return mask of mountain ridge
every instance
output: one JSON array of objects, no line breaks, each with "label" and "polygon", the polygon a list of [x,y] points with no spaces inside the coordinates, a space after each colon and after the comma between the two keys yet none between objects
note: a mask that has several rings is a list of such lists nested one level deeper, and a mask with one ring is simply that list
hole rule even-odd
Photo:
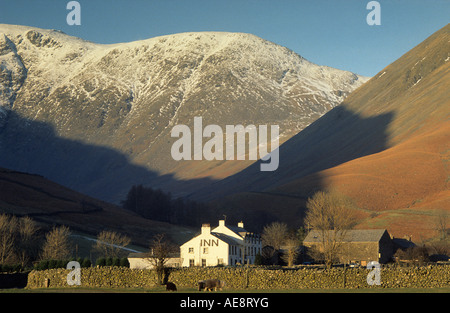
[{"label": "mountain ridge", "polygon": [[[55,31],[22,26],[13,26],[1,24],[0,30],[5,40],[0,40],[1,56],[7,66],[3,67],[0,83],[9,96],[1,101],[2,153],[4,157],[1,166],[22,171],[39,173],[59,183],[96,197],[117,203],[123,199],[131,184],[146,184],[184,195],[200,188],[188,180],[218,180],[241,170],[254,161],[224,162],[220,161],[176,162],[170,158],[170,148],[174,141],[170,136],[171,127],[178,124],[192,125],[194,116],[202,116],[205,125],[210,124],[224,125],[275,124],[280,125],[280,142],[284,141],[338,104],[352,91],[368,79],[353,73],[313,64],[292,51],[250,34],[220,32],[186,33],[158,37],[127,43],[103,45],[90,42]],[[83,158],[79,151],[74,150],[73,142],[114,150],[122,155],[117,159],[110,158],[104,171],[98,176],[94,170],[85,168],[86,173],[74,172],[70,162],[65,164],[63,158],[69,154]],[[50,168],[28,158],[29,141],[24,136],[35,137],[32,151],[52,160],[54,166]],[[141,167],[155,174],[139,177],[126,173],[124,162]],[[56,148],[53,157],[41,151],[46,146],[39,146],[39,141]],[[95,174],[102,179],[96,183],[83,181],[82,176],[95,180]],[[91,155],[90,163],[105,162]],[[50,133],[59,143],[44,138]],[[60,139],[71,142],[70,147]],[[10,149],[14,142],[17,147]]]}]

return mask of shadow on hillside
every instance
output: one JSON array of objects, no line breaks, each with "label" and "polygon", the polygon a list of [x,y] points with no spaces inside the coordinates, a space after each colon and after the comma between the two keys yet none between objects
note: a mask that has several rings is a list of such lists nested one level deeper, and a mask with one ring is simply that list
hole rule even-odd
[{"label": "shadow on hillside", "polygon": [[156,189],[162,186],[172,186],[172,190],[182,190],[192,188],[193,184],[200,186],[210,184],[210,179],[200,179],[193,181],[178,181],[170,175],[161,175],[146,168],[132,163],[125,154],[111,148],[87,144],[79,141],[58,137],[53,127],[45,123],[22,118],[12,110],[8,115],[7,124],[4,128],[0,130],[0,167],[18,171],[41,175],[48,179],[82,193],[104,201],[117,204],[124,200],[132,185],[149,185]]},{"label": "shadow on hillside", "polygon": [[[347,109],[343,106],[338,106],[283,144],[279,148],[279,168],[273,172],[260,172],[260,160],[242,171],[221,181],[217,181],[201,191],[191,195],[192,199],[207,201],[221,199],[220,201],[228,205],[223,211],[235,212],[235,219],[258,220],[259,225],[251,225],[259,228],[261,223],[267,224],[273,220],[284,219],[288,224],[293,222],[283,209],[283,203],[278,203],[278,207],[274,197],[284,202],[295,196],[298,200],[298,204],[289,208],[290,212],[296,212],[296,223],[301,219],[304,212],[306,200],[315,192],[324,189],[325,185],[320,171],[331,168],[349,161],[385,150],[388,146],[389,136],[387,129],[393,118],[393,113],[382,114],[377,116],[363,117]],[[304,178],[299,189],[286,191],[285,185],[300,178]],[[255,201],[247,200],[244,207],[235,199],[241,199],[245,196]],[[272,196],[272,200],[258,201],[262,194]],[[261,221],[263,215],[265,220]]]},{"label": "shadow on hillside", "polygon": [[[213,201],[219,207],[215,215],[220,216],[227,215],[231,224],[243,219],[250,229],[257,230],[271,221],[285,219],[289,223],[292,217],[298,221],[303,215],[306,199],[316,191],[324,188],[323,180],[319,172],[357,158],[379,152],[387,148],[388,138],[387,128],[393,117],[391,113],[372,117],[362,117],[348,110],[343,106],[338,106],[279,147],[280,158],[279,167],[275,172],[261,172],[259,161],[242,171],[221,181],[216,181],[206,178],[194,180],[180,181],[169,175],[160,175],[142,166],[132,164],[126,155],[111,148],[91,145],[57,136],[52,126],[45,123],[25,119],[11,111],[6,126],[0,132],[0,166],[14,170],[42,175],[55,182],[90,196],[110,202],[117,203],[124,200],[131,186],[140,184],[162,189],[166,186],[171,186],[171,192],[176,191],[189,195],[189,199],[206,202]],[[307,177],[299,190],[286,192],[282,186],[294,180]],[[288,210],[292,213],[283,216],[284,204],[289,198]]]}]

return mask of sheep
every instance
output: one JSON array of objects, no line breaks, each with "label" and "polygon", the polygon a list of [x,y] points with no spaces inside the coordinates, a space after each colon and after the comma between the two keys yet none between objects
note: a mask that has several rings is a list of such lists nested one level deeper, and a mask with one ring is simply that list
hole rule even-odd
[{"label": "sheep", "polygon": [[208,280],[203,280],[198,282],[198,289],[199,291],[203,290],[208,291],[213,291],[222,290],[225,285],[225,282],[217,279],[206,279]]},{"label": "sheep", "polygon": [[177,288],[175,284],[171,282],[167,282],[166,285],[166,291],[177,291]]}]

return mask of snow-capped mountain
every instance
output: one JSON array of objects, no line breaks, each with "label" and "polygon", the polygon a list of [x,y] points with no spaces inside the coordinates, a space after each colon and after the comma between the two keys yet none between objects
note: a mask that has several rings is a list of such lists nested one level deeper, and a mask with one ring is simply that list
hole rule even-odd
[{"label": "snow-capped mountain", "polygon": [[290,50],[250,34],[218,32],[186,33],[158,37],[140,41],[108,45],[97,44],[67,35],[59,31],[0,24],[0,166],[40,174],[75,189],[106,200],[115,201],[121,200],[132,184],[145,183],[170,190],[176,181],[207,177],[222,178],[237,172],[249,164],[245,162],[175,161],[171,158],[170,149],[175,139],[170,136],[171,129],[178,124],[192,125],[194,116],[202,116],[204,125],[279,125],[281,142],[285,141],[337,105],[352,91],[368,80],[353,73],[313,64]]}]

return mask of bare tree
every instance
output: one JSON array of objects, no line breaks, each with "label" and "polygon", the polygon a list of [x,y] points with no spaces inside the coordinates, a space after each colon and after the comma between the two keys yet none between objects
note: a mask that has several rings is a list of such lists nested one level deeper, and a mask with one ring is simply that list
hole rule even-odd
[{"label": "bare tree", "polygon": [[326,264],[329,268],[338,255],[341,244],[346,235],[348,230],[352,228],[355,224],[355,217],[352,209],[353,205],[349,199],[342,195],[335,192],[328,193],[319,191],[310,198],[307,203],[307,210],[305,220],[306,227],[317,232],[321,239],[321,245],[319,249],[322,254]]},{"label": "bare tree", "polygon": [[38,254],[38,244],[39,239],[37,235],[39,229],[35,221],[27,216],[19,219],[18,228],[19,237],[17,251],[18,257],[20,262],[23,266],[28,263],[32,260],[36,258]]},{"label": "bare tree", "polygon": [[287,238],[284,242],[284,252],[282,257],[283,261],[285,261],[289,267],[292,267],[297,258],[299,254],[299,248],[298,239],[292,236]]},{"label": "bare tree", "polygon": [[98,234],[97,239],[96,245],[94,246],[94,250],[104,257],[110,257],[114,258],[123,256],[124,252],[123,248],[130,244],[132,240],[128,236],[120,234],[116,232],[110,231],[103,231]]},{"label": "bare tree", "polygon": [[158,234],[154,236],[152,241],[150,245],[150,251],[148,254],[148,259],[153,266],[156,271],[159,285],[164,283],[164,276],[165,272],[166,264],[169,259],[171,254],[176,251],[175,246],[165,239],[165,234]]},{"label": "bare tree", "polygon": [[3,213],[0,217],[0,264],[5,264],[14,262],[15,256],[14,247],[15,249],[15,243],[17,223],[17,217],[7,215]]},{"label": "bare tree", "polygon": [[69,238],[70,232],[69,228],[66,226],[61,226],[59,227],[54,227],[51,231],[46,234],[46,240],[44,244],[41,256],[41,259],[46,260],[52,259],[57,260],[63,260],[70,257],[71,253],[71,246]]},{"label": "bare tree", "polygon": [[284,223],[278,222],[274,222],[264,227],[261,237],[264,246],[272,246],[275,250],[279,250],[288,236],[288,226]]},{"label": "bare tree", "polygon": [[262,255],[267,262],[274,264],[278,264],[278,258],[277,256],[288,235],[288,226],[284,223],[278,222],[274,222],[264,227],[261,237],[264,249],[262,250],[263,254]]},{"label": "bare tree", "polygon": [[440,241],[441,240],[446,240],[448,235],[448,230],[449,214],[446,212],[441,212],[436,216],[435,225],[436,230],[438,233]]},{"label": "bare tree", "polygon": [[405,250],[400,249],[396,251],[395,255],[394,255],[397,260],[407,262],[413,264],[421,265],[424,263],[429,261],[429,257],[428,252],[424,245],[420,246],[418,246],[410,247]]},{"label": "bare tree", "polygon": [[38,253],[38,238],[37,234],[38,228],[35,222],[30,217],[17,217],[4,214],[0,214],[0,264],[6,264],[19,263],[23,266],[28,263],[33,259],[35,259]]},{"label": "bare tree", "polygon": [[448,260],[448,256],[450,255],[450,241],[448,240],[434,240],[428,244],[428,248],[430,259],[434,261],[443,261]]}]

